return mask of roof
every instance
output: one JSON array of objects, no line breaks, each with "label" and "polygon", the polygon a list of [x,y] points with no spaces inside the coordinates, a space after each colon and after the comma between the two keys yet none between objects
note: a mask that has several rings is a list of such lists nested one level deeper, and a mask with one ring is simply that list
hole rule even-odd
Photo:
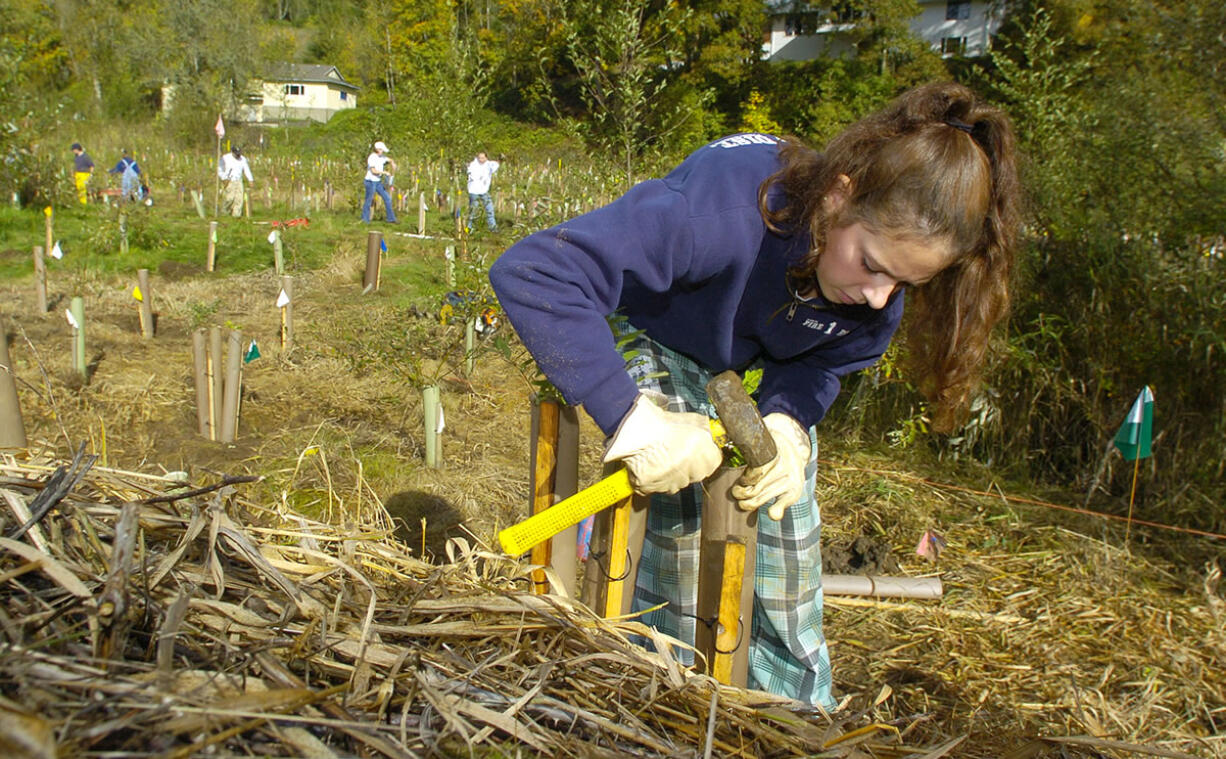
[{"label": "roof", "polygon": [[356,91],[360,88],[350,83],[343,77],[335,66],[324,64],[279,63],[272,66],[264,77],[265,81],[320,83],[335,85],[344,89]]}]

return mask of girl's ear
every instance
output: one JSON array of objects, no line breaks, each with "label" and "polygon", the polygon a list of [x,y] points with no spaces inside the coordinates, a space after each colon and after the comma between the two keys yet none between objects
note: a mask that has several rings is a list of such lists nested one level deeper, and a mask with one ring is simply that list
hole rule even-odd
[{"label": "girl's ear", "polygon": [[833,188],[823,197],[823,209],[828,219],[837,218],[842,212],[847,203],[851,193],[852,183],[850,177],[845,174],[839,174],[835,179]]}]

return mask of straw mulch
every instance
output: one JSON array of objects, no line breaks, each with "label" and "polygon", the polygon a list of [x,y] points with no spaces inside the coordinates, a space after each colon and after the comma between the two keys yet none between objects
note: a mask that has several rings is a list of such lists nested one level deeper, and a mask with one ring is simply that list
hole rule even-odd
[{"label": "straw mulch", "polygon": [[630,634],[653,634],[634,621],[606,621],[564,598],[526,593],[525,566],[454,540],[449,564],[430,565],[391,538],[386,512],[371,504],[342,527],[321,523],[244,499],[244,476],[193,488],[177,479],[104,469],[80,453],[72,463],[0,460],[0,632],[0,754],[7,757],[228,755],[233,756],[702,756],[942,756],[951,744],[924,750],[904,747],[899,725],[875,724],[860,714],[830,717],[764,693],[727,688],[628,642]]}]

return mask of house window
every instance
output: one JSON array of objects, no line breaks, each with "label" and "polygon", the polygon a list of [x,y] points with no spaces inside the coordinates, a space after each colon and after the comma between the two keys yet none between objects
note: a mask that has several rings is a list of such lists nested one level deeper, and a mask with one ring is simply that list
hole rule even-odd
[{"label": "house window", "polygon": [[304,85],[298,84],[287,84],[284,88],[286,95],[302,95],[305,93],[305,89]]},{"label": "house window", "polygon": [[946,56],[961,55],[965,53],[966,47],[966,36],[957,36],[955,37],[945,37],[941,39],[941,55]]},{"label": "house window", "polygon": [[947,0],[946,7],[946,20],[967,20],[970,18],[971,0]]},{"label": "house window", "polygon": [[341,102],[342,101],[346,101],[347,99],[347,92],[342,90],[339,94]]}]

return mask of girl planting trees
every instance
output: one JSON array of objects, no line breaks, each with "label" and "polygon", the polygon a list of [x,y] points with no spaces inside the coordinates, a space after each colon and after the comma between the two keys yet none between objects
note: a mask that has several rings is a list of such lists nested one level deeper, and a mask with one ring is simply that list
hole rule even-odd
[{"label": "girl planting trees", "polygon": [[[908,303],[907,344],[921,388],[930,400],[935,428],[950,430],[975,386],[991,330],[1007,311],[1019,195],[1012,130],[1005,115],[957,84],[933,84],[909,90],[881,111],[850,126],[819,152],[790,139],[758,134],[741,134],[703,146],[663,178],[643,182],[609,205],[528,237],[507,250],[491,269],[490,280],[511,323],[545,374],[571,404],[582,404],[609,438],[604,460],[624,462],[637,492],[651,495],[647,534],[635,586],[634,610],[654,608],[642,621],[684,641],[694,642],[702,481],[719,466],[722,457],[709,432],[706,381],[723,370],[763,369],[757,402],[779,453],[768,465],[748,469],[731,492],[744,510],[766,507],[769,518],[759,519],[749,686],[832,708],[831,671],[822,625],[820,518],[814,495],[817,425],[840,391],[840,377],[877,362],[895,334]],[[628,370],[605,320],[616,311],[639,333],[626,349],[639,351]]]}]

